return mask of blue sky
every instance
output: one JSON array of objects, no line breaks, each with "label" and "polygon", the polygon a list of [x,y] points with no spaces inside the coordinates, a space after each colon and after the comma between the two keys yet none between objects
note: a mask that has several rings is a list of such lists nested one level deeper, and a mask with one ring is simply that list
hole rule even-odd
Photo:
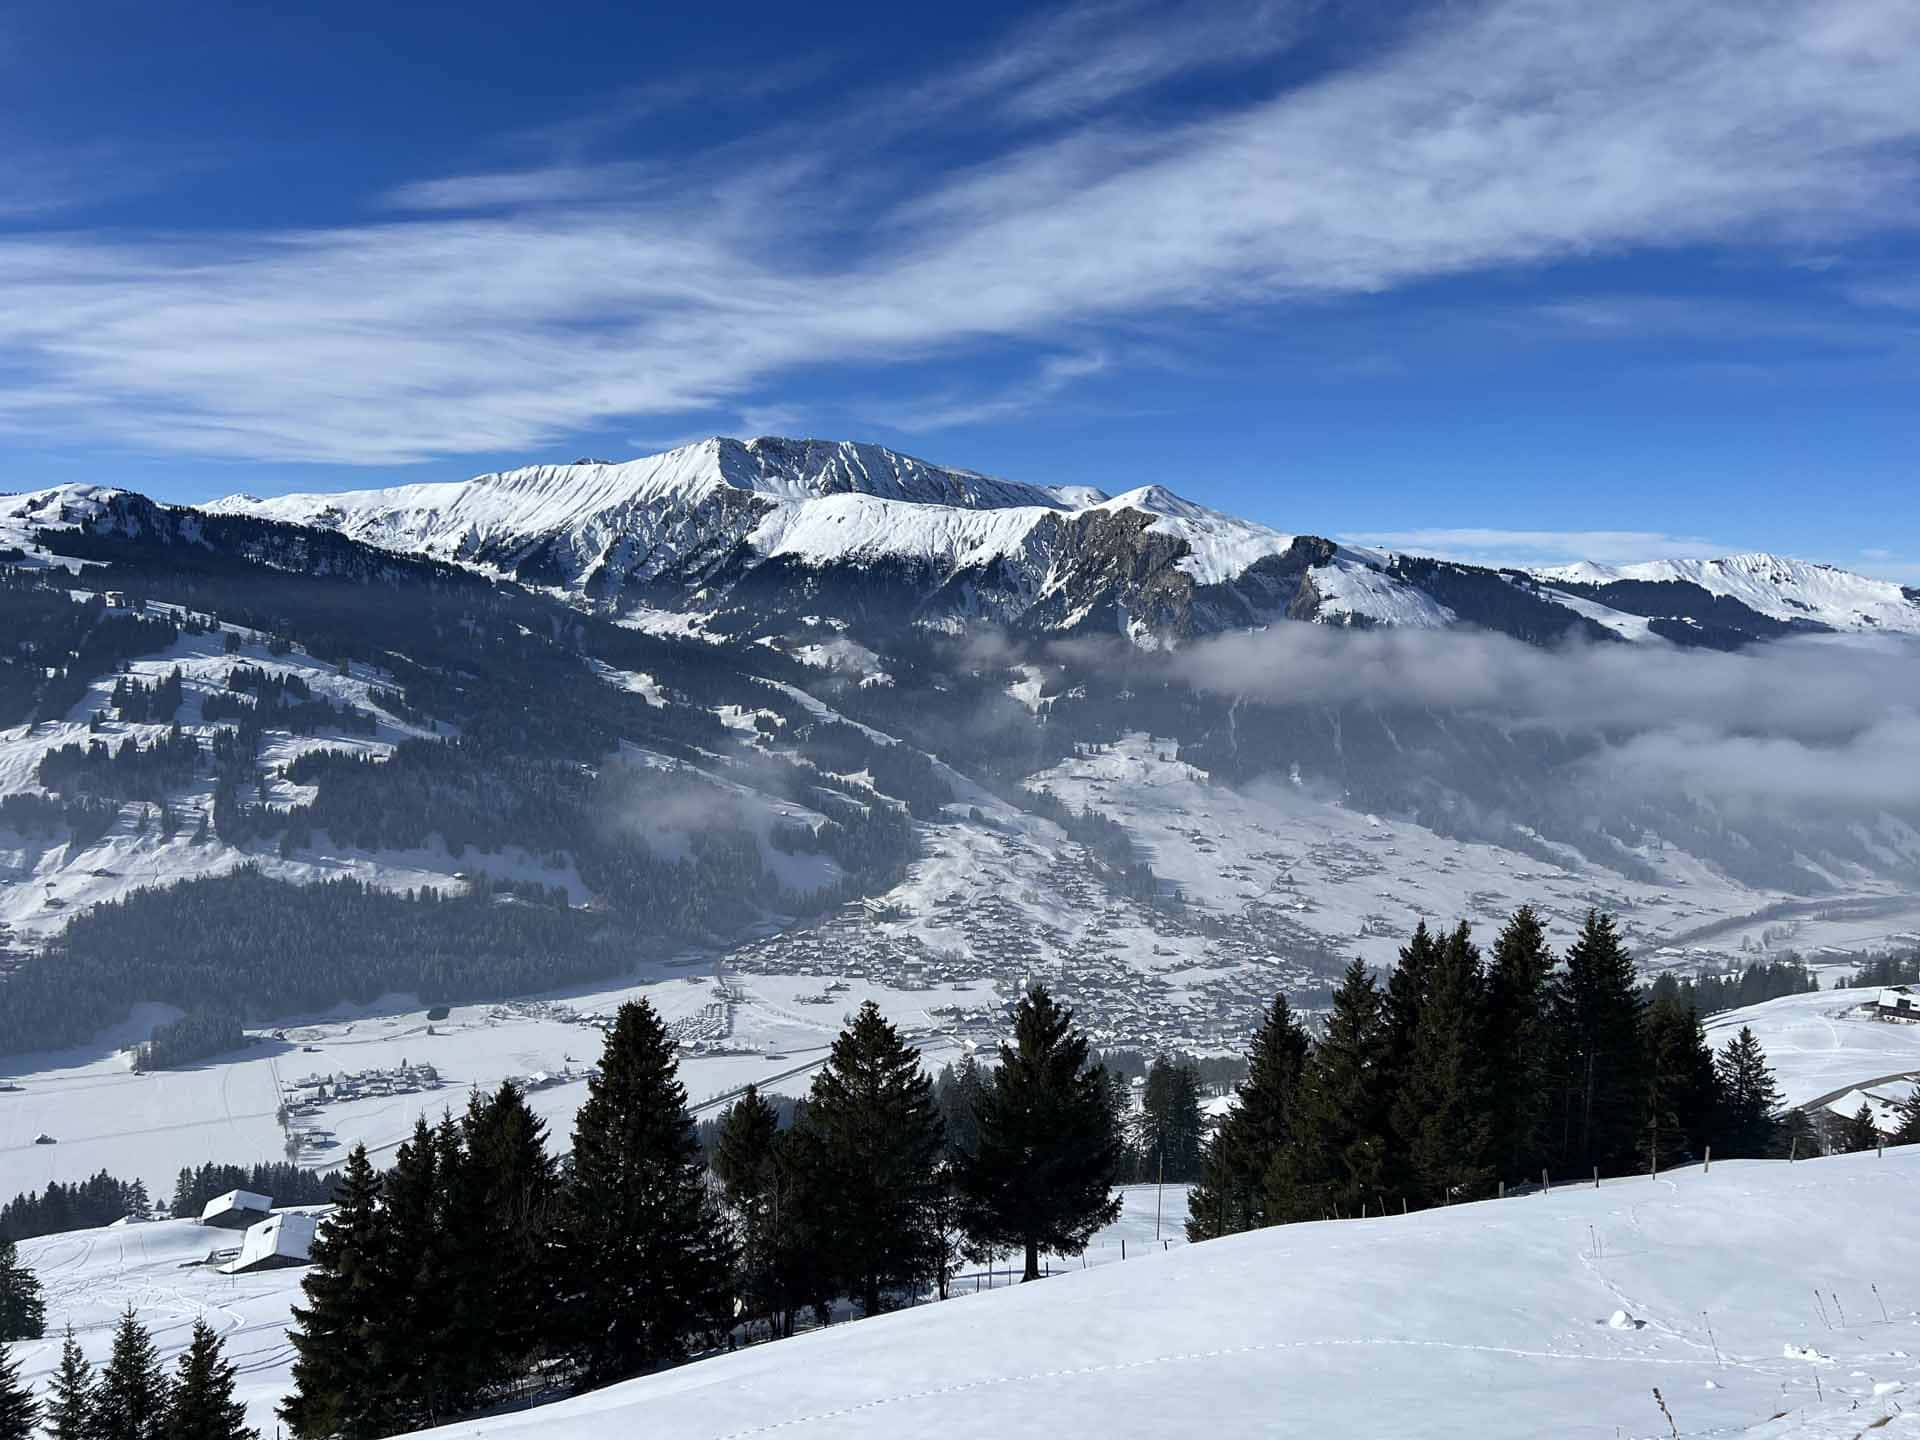
[{"label": "blue sky", "polygon": [[0,14],[0,452],[10,488],[99,479],[178,499],[445,479],[539,459],[629,456],[716,432],[874,439],[933,459],[1037,481],[1122,489],[1150,481],[1271,524],[1478,558],[1552,561],[1773,548],[1920,584],[1920,5],[1910,0],[1456,0],[1436,5],[1093,3],[1056,8],[711,6],[670,16],[627,5],[471,3],[450,6],[36,5]]}]

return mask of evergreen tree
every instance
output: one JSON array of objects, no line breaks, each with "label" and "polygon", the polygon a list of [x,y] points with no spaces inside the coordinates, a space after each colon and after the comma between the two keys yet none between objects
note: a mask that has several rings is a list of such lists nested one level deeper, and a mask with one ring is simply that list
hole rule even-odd
[{"label": "evergreen tree", "polygon": [[1590,910],[1580,935],[1567,952],[1565,970],[1555,977],[1554,1002],[1560,1087],[1562,1161],[1582,1175],[1595,1165],[1604,1173],[1621,1173],[1635,1168],[1644,1112],[1648,1064],[1633,962],[1621,943],[1611,917]]},{"label": "evergreen tree", "polygon": [[1000,1044],[1000,1062],[980,1101],[976,1152],[962,1162],[958,1178],[961,1224],[972,1244],[987,1250],[1016,1249],[1024,1252],[1023,1280],[1038,1280],[1040,1251],[1080,1255],[1095,1232],[1118,1216],[1121,1201],[1113,1194],[1123,1151],[1107,1105],[1104,1070],[1088,1063],[1086,1036],[1073,1028],[1071,1012],[1055,1003],[1046,988],[1037,986],[1021,999],[1015,1014],[1013,1044]]},{"label": "evergreen tree", "polygon": [[0,1343],[0,1440],[32,1440],[39,1417],[39,1406],[33,1397],[31,1389],[21,1377],[18,1363],[8,1344]]},{"label": "evergreen tree", "polygon": [[1420,920],[1408,944],[1400,949],[1396,964],[1389,974],[1382,1001],[1382,1023],[1389,1070],[1395,1074],[1394,1088],[1410,1061],[1413,1043],[1425,1002],[1428,984],[1440,957],[1442,943],[1429,930],[1425,920]]},{"label": "evergreen tree", "polygon": [[938,1167],[944,1142],[930,1079],[920,1070],[919,1051],[905,1044],[872,1002],[865,1003],[835,1041],[828,1062],[816,1076],[798,1129],[811,1140],[806,1154],[816,1169],[811,1185],[823,1208],[819,1216],[827,1265],[867,1315],[878,1312],[888,1291],[936,1280],[945,1245],[938,1221],[942,1198]]},{"label": "evergreen tree", "polygon": [[1650,1071],[1646,1107],[1646,1152],[1662,1167],[1700,1156],[1711,1141],[1721,1108],[1719,1084],[1710,1047],[1697,1010],[1679,995],[1657,995],[1644,1013]]},{"label": "evergreen tree", "polygon": [[1197,1241],[1261,1227],[1275,1221],[1267,1206],[1266,1177],[1276,1158],[1291,1142],[1294,1100],[1310,1050],[1310,1039],[1291,1009],[1284,993],[1277,994],[1250,1048],[1248,1078],[1238,1087],[1237,1100],[1206,1147],[1201,1178],[1189,1195],[1188,1240]]},{"label": "evergreen tree", "polygon": [[1486,999],[1480,953],[1464,921],[1443,940],[1430,940],[1418,1012],[1391,1110],[1394,1130],[1404,1150],[1404,1172],[1410,1198],[1432,1204],[1475,1198],[1492,1184],[1492,1078],[1485,1042]]},{"label": "evergreen tree", "polygon": [[1889,1138],[1889,1143],[1897,1145],[1920,1143],[1920,1093],[1916,1093],[1900,1110],[1900,1123]]},{"label": "evergreen tree", "polygon": [[1492,1067],[1491,1113],[1494,1163],[1501,1175],[1512,1180],[1538,1174],[1550,1151],[1553,1048],[1551,981],[1556,959],[1547,943],[1544,925],[1530,906],[1523,906],[1512,915],[1494,941],[1488,983],[1487,1049]]},{"label": "evergreen tree", "polygon": [[50,1383],[45,1416],[47,1440],[89,1440],[93,1433],[94,1373],[69,1325],[63,1341],[59,1366]]},{"label": "evergreen tree", "polygon": [[442,1328],[448,1323],[452,1289],[439,1213],[442,1149],[423,1118],[418,1118],[411,1138],[396,1149],[394,1164],[382,1179],[382,1214],[368,1335],[369,1359],[379,1407],[389,1430],[422,1428],[448,1416],[457,1406],[457,1397],[448,1394],[444,1371],[450,1357],[442,1341]]},{"label": "evergreen tree", "polygon": [[558,1200],[557,1167],[546,1149],[546,1127],[529,1109],[524,1094],[508,1080],[489,1097],[474,1096],[462,1124],[466,1162],[446,1222],[454,1227],[452,1245],[465,1289],[461,1302],[472,1316],[483,1370],[495,1378],[519,1376],[536,1362],[545,1338],[544,1314],[552,1283],[549,1242]]},{"label": "evergreen tree", "polygon": [[1357,1214],[1363,1203],[1383,1204],[1382,1182],[1387,1130],[1382,996],[1365,962],[1357,959],[1347,969],[1333,995],[1324,1037],[1314,1048],[1298,1087],[1291,1126],[1293,1143],[1281,1151],[1268,1175],[1268,1208],[1276,1222]]},{"label": "evergreen tree", "polygon": [[1149,1067],[1142,1096],[1142,1109],[1139,1119],[1139,1179],[1185,1183],[1198,1178],[1204,1137],[1204,1120],[1201,1108],[1198,1076],[1193,1066],[1158,1055]]},{"label": "evergreen tree", "polygon": [[949,1065],[942,1070],[935,1091],[942,1120],[946,1148],[949,1159],[956,1164],[974,1153],[978,1140],[978,1114],[987,1083],[976,1058],[970,1053],[956,1066]]},{"label": "evergreen tree", "polygon": [[1876,1148],[1881,1142],[1881,1136],[1869,1104],[1864,1099],[1857,1112],[1845,1122],[1841,1130],[1838,1147],[1841,1153],[1858,1153]]},{"label": "evergreen tree", "polygon": [[110,1358],[101,1372],[95,1392],[92,1412],[94,1440],[165,1440],[169,1386],[150,1335],[139,1323],[130,1305],[116,1330]]},{"label": "evergreen tree", "polygon": [[301,1285],[308,1304],[293,1307],[294,1391],[278,1410],[298,1440],[338,1437],[342,1440],[367,1440],[389,1432],[372,1351],[382,1283],[384,1221],[380,1211],[381,1182],[361,1144],[350,1155],[338,1189],[335,1207],[316,1234],[310,1252],[311,1265]]},{"label": "evergreen tree", "polygon": [[653,1007],[645,1000],[622,1005],[575,1123],[572,1172],[557,1227],[566,1329],[586,1378],[599,1384],[684,1359],[700,1337],[718,1330],[729,1315],[731,1257],[721,1218],[707,1191],[699,1147],[677,1071],[674,1043]]},{"label": "evergreen tree", "polygon": [[1715,1062],[1723,1105],[1718,1135],[1729,1158],[1761,1158],[1771,1154],[1779,1127],[1780,1094],[1760,1044],[1748,1027],[1743,1027],[1737,1036],[1728,1041]]},{"label": "evergreen tree", "polygon": [[19,1261],[15,1241],[0,1238],[0,1342],[43,1338],[45,1331],[45,1306],[37,1276]]},{"label": "evergreen tree", "polygon": [[781,1167],[783,1139],[776,1109],[751,1085],[723,1116],[710,1163],[734,1220],[738,1271],[737,1289],[745,1314],[765,1317],[771,1334],[780,1335],[790,1328],[786,1317],[793,1307],[782,1283],[786,1245],[782,1202],[791,1199],[783,1190]]},{"label": "evergreen tree", "polygon": [[190,1344],[179,1360],[176,1378],[169,1397],[165,1427],[166,1440],[258,1440],[258,1433],[246,1426],[246,1407],[234,1398],[235,1367],[225,1358],[221,1339],[203,1319],[193,1326]]}]

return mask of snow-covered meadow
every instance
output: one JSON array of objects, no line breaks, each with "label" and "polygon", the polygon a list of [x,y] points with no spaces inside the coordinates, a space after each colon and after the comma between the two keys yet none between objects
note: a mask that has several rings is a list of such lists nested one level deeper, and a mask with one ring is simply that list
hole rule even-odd
[{"label": "snow-covered meadow", "polygon": [[1920,1213],[1910,1199],[1920,1175],[1920,1147],[1800,1163],[1744,1162],[1395,1217],[1299,1225],[1239,1236],[846,1325],[712,1359],[540,1409],[452,1427],[436,1434],[497,1440],[597,1440],[630,1433],[721,1440],[767,1435],[856,1437],[916,1435],[1164,1440],[1181,1436],[1653,1437],[1657,1436],[1848,1437],[1920,1433],[1920,1286],[1910,1260],[1920,1252]]}]

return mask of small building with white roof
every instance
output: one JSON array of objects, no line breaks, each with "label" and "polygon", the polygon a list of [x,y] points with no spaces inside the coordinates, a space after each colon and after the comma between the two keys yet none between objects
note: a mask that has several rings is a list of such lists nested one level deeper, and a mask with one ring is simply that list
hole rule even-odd
[{"label": "small building with white roof", "polygon": [[206,1203],[199,1220],[200,1225],[233,1230],[248,1229],[266,1218],[273,1208],[271,1197],[243,1190],[234,1190],[215,1197]]},{"label": "small building with white roof", "polygon": [[310,1251],[321,1217],[311,1213],[291,1211],[274,1215],[246,1230],[238,1256],[221,1268],[222,1273],[237,1274],[306,1265],[310,1263]]}]

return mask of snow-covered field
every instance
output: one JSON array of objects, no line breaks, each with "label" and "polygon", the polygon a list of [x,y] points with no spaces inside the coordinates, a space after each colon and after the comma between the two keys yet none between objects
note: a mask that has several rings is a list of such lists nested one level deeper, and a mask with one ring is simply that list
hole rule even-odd
[{"label": "snow-covered field", "polygon": [[1746,1162],[1397,1217],[1283,1227],[858,1322],[708,1360],[537,1410],[449,1428],[442,1434],[520,1440],[599,1440],[629,1433],[720,1440],[762,1436],[1102,1437],[1259,1436],[1653,1437],[1658,1436],[1845,1437],[1920,1434],[1920,1289],[1911,1261],[1920,1251],[1920,1148],[1800,1163]]},{"label": "snow-covered field", "polygon": [[[129,1303],[136,1308],[168,1364],[187,1345],[194,1322],[204,1318],[225,1337],[228,1355],[239,1369],[238,1394],[248,1405],[250,1422],[266,1436],[275,1433],[274,1408],[291,1387],[290,1306],[301,1302],[302,1268],[228,1277],[204,1262],[213,1249],[235,1246],[238,1236],[183,1220],[82,1231],[23,1242],[20,1258],[39,1275],[48,1305],[49,1339],[13,1347],[28,1380],[41,1387],[58,1363],[59,1338],[69,1323],[96,1366],[110,1353],[112,1329]],[[1053,1262],[1059,1269],[1137,1260],[1185,1244],[1186,1195],[1183,1186],[1124,1188],[1122,1217],[1095,1237],[1083,1259]],[[957,1295],[1003,1289],[1014,1282],[1004,1266],[995,1271],[969,1270],[954,1283]],[[1158,1201],[1165,1211],[1155,1224]],[[1165,1238],[1156,1244],[1156,1227]]]},{"label": "snow-covered field", "polygon": [[1822,1100],[1835,1112],[1851,1117],[1865,1097],[1880,1116],[1885,1129],[1893,1126],[1889,1102],[1904,1099],[1911,1089],[1908,1079],[1920,1076],[1920,1025],[1890,1023],[1876,1019],[1862,1009],[1878,994],[1873,990],[1842,990],[1787,997],[1710,1017],[1704,1022],[1710,1043],[1718,1050],[1743,1027],[1751,1028],[1768,1057],[1786,1105],[1799,1106]]}]

